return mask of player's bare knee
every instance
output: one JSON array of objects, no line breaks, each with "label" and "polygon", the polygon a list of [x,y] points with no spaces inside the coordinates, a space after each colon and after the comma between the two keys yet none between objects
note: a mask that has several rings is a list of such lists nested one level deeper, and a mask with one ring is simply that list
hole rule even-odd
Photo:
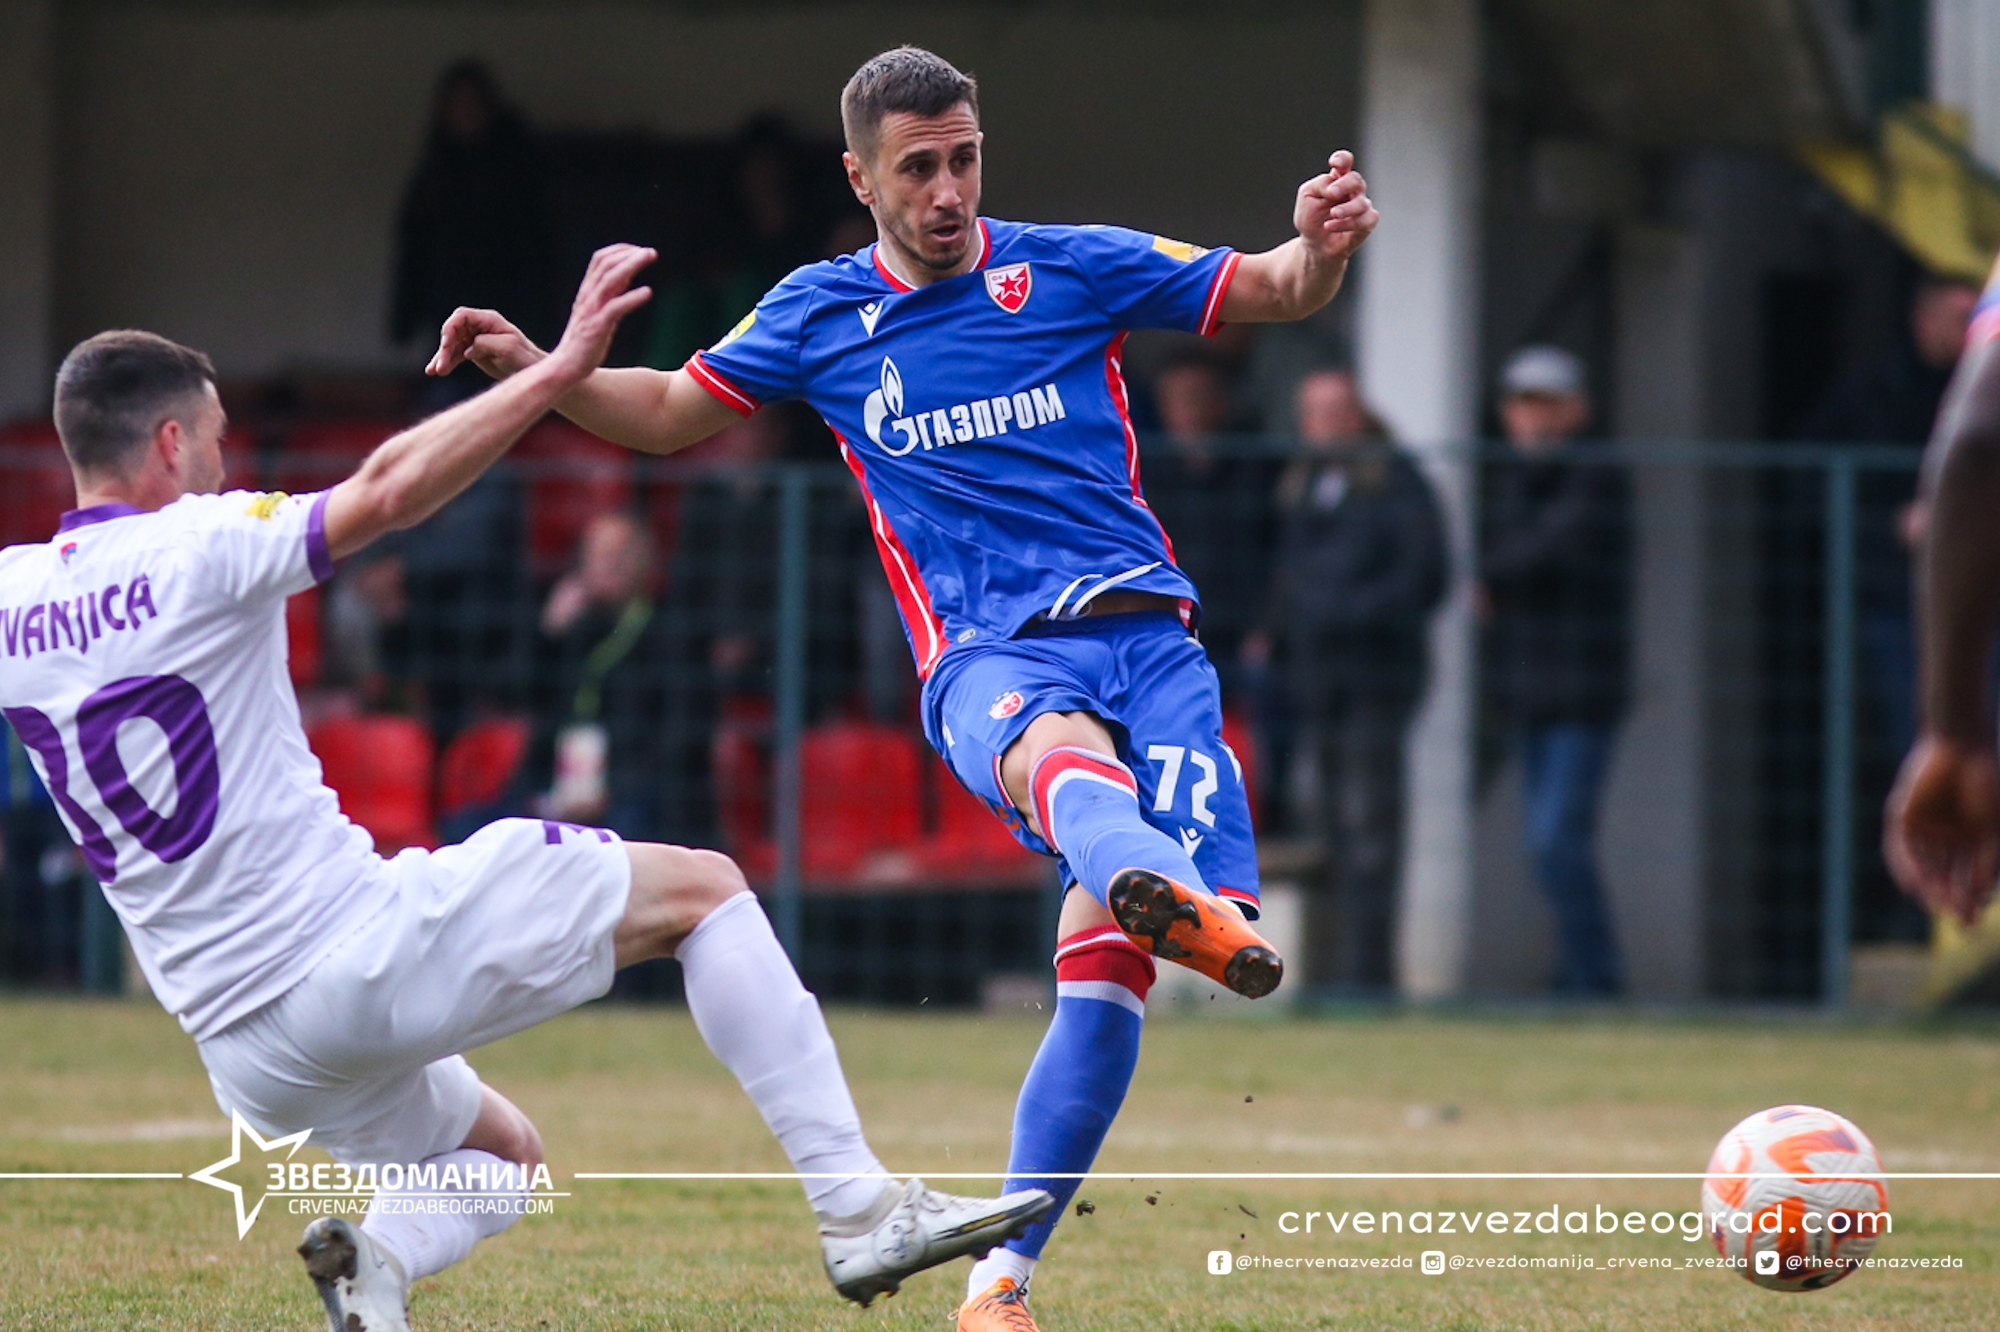
[{"label": "player's bare knee", "polygon": [[506,1160],[533,1168],[544,1163],[544,1145],[534,1124],[521,1109],[489,1086],[481,1084],[481,1110],[462,1145],[487,1152]]},{"label": "player's bare knee", "polygon": [[732,859],[718,852],[660,844],[628,843],[633,866],[633,881],[627,909],[616,938],[619,965],[668,953],[718,905],[749,889],[742,872]]},{"label": "player's bare knee", "polygon": [[723,853],[698,849],[683,849],[684,860],[679,890],[682,912],[692,916],[695,923],[726,901],[749,889],[746,878],[735,861]]}]

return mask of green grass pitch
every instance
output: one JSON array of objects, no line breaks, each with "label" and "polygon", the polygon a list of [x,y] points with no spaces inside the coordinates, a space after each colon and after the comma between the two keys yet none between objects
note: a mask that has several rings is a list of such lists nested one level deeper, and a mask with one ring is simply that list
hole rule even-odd
[{"label": "green grass pitch", "polygon": [[[1840,1025],[1773,1019],[1377,1015],[1317,1020],[1154,1019],[1130,1100],[1082,1197],[1095,1211],[1064,1219],[1036,1279],[1035,1309],[1046,1332],[1088,1329],[1977,1329],[2000,1319],[2000,1181],[1897,1182],[1890,1187],[1894,1229],[1878,1256],[1959,1258],[1956,1270],[1867,1270],[1824,1292],[1780,1296],[1718,1271],[1608,1269],[1608,1259],[1708,1256],[1710,1247],[1673,1236],[1328,1236],[1280,1233],[1283,1211],[1593,1209],[1682,1211],[1698,1205],[1696,1182],[1187,1182],[1149,1178],[1158,1171],[1699,1171],[1718,1136],[1746,1112],[1788,1101],[1815,1101],[1855,1118],[1899,1171],[1999,1171],[2000,1030],[1985,1026]],[[415,1329],[940,1329],[961,1296],[964,1264],[921,1276],[866,1313],[840,1302],[820,1273],[808,1209],[794,1183],[573,1181],[575,1171],[784,1170],[784,1162],[749,1103],[702,1047],[683,1010],[594,1006],[474,1054],[474,1064],[541,1125],[562,1199],[416,1290]],[[324,1320],[290,1249],[303,1222],[275,1197],[239,1243],[227,1194],[183,1180],[95,1182],[0,1181],[0,1326],[22,1329],[319,1329]],[[0,1000],[0,1171],[197,1171],[229,1149],[191,1042],[151,1004]],[[1003,1165],[1015,1090],[1041,1033],[1041,1018],[835,1011],[831,1021],[874,1147],[897,1172],[991,1171]],[[1206,1272],[1210,1250],[1276,1257],[1413,1257],[1428,1247],[1476,1257],[1587,1255],[1593,1270]]]}]

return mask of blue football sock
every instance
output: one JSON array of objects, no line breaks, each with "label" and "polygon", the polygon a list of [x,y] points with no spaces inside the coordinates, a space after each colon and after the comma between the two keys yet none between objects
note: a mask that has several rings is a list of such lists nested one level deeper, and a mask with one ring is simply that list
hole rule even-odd
[{"label": "blue football sock", "polygon": [[1031,772],[1030,784],[1036,811],[1047,841],[1064,857],[1081,886],[1104,903],[1111,878],[1124,869],[1141,868],[1161,874],[1200,892],[1208,889],[1186,850],[1173,838],[1147,823],[1140,812],[1132,771],[1114,758],[1079,748],[1061,746],[1042,755]]},{"label": "blue football sock", "polygon": [[1101,926],[1064,939],[1058,949],[1058,995],[1053,1020],[1025,1080],[1017,1104],[1006,1189],[1043,1188],[1055,1196],[1056,1204],[1045,1219],[1005,1245],[1007,1249],[1036,1258],[1080,1185],[1079,1179],[1046,1178],[1036,1172],[1087,1173],[1123,1100],[1136,1065],[1143,1024],[1144,997],[1154,977],[1154,963],[1112,926]]}]

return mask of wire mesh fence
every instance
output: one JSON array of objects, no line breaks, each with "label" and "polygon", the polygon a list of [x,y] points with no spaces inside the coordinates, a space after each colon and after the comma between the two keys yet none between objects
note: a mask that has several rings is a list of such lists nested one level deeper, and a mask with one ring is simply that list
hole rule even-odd
[{"label": "wire mesh fence", "polygon": [[[1432,630],[1440,617],[1470,616],[1478,646],[1476,728],[1462,739],[1475,802],[1494,808],[1472,858],[1476,945],[1528,959],[1469,966],[1473,988],[1563,984],[1589,873],[1602,878],[1610,946],[1641,992],[1666,910],[1700,995],[1840,1002],[1852,943],[1924,937],[1927,921],[1895,895],[1874,854],[1881,799],[1913,726],[1907,546],[1916,524],[1912,451],[1739,444],[1589,444],[1537,459],[1498,445],[1404,453],[1379,443],[1315,452],[1286,439],[1146,440],[1144,493],[1204,596],[1200,633],[1222,682],[1229,744],[1244,763],[1268,872],[1305,903],[1299,951],[1306,981],[1369,992],[1394,982],[1413,729],[1431,688]],[[639,459],[554,420],[531,431],[504,464],[429,523],[360,555],[287,607],[292,677],[329,783],[383,851],[459,839],[491,818],[524,813],[611,826],[627,836],[720,848],[738,858],[823,995],[886,1002],[976,1003],[1001,978],[1043,975],[1055,921],[1051,862],[1024,849],[922,742],[917,679],[866,516],[845,470],[826,464]],[[0,934],[7,978],[24,983],[115,985],[115,929],[12,737],[7,750]],[[340,422],[230,440],[230,484],[307,492],[342,477],[394,424]],[[0,542],[48,539],[70,490],[49,431],[17,426],[0,437]],[[672,993],[671,966],[624,976],[622,993]]]}]

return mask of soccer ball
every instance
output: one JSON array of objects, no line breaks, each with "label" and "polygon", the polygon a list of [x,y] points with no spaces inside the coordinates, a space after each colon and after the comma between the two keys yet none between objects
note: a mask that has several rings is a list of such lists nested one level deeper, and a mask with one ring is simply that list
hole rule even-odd
[{"label": "soccer ball", "polygon": [[1837,1113],[1811,1106],[1789,1104],[1750,1115],[1725,1134],[1713,1153],[1702,1188],[1702,1210],[1717,1251],[1734,1263],[1746,1278],[1767,1289],[1795,1291],[1817,1290],[1843,1278],[1873,1249],[1887,1216],[1887,1191],[1877,1150],[1859,1128]]}]

